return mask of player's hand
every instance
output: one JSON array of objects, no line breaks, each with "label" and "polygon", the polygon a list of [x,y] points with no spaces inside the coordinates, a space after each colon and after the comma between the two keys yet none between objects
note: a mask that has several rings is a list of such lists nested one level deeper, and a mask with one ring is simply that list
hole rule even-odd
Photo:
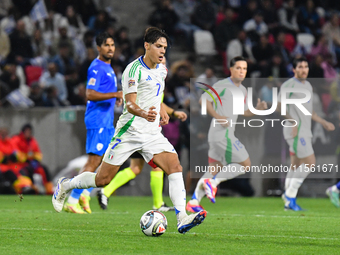
[{"label": "player's hand", "polygon": [[174,111],[174,115],[173,113],[174,117],[175,117],[183,122],[187,119],[187,114],[183,111]]},{"label": "player's hand", "polygon": [[169,116],[165,110],[161,107],[160,116],[161,120],[160,123],[163,127],[163,125],[167,125],[169,122],[170,117]]},{"label": "player's hand", "polygon": [[224,116],[218,116],[218,118],[216,120],[221,126],[226,128],[230,126],[230,124],[228,118]]},{"label": "player's hand", "polygon": [[298,128],[297,125],[292,127],[292,131],[291,134],[293,138],[297,136],[298,132]]},{"label": "player's hand", "polygon": [[115,92],[115,97],[121,99],[123,98],[123,92],[121,91],[117,91],[119,92]]},{"label": "player's hand", "polygon": [[256,109],[259,110],[266,110],[268,107],[266,102],[265,101],[261,101],[259,97],[258,99]]},{"label": "player's hand", "polygon": [[156,107],[154,106],[151,107],[150,107],[148,112],[146,112],[146,116],[145,119],[150,122],[154,122],[156,118],[157,114],[157,112],[153,110],[156,109]]},{"label": "player's hand", "polygon": [[123,99],[121,98],[117,98],[116,100],[116,104],[115,102],[116,106],[120,107],[118,106],[121,106],[123,103]]},{"label": "player's hand", "polygon": [[335,127],[333,123],[326,121],[325,120],[322,124],[323,127],[328,131],[334,131],[335,129]]}]

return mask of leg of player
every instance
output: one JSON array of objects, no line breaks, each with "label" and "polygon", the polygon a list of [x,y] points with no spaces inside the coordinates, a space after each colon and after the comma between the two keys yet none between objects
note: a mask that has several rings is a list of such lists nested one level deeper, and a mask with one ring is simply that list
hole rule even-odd
[{"label": "leg of player", "polygon": [[290,201],[286,198],[285,192],[289,187],[291,183],[291,181],[297,168],[303,163],[299,161],[301,160],[295,155],[296,154],[291,153],[290,158],[291,163],[291,167],[289,170],[289,171],[286,176],[285,183],[284,194],[283,192],[282,197],[284,204],[288,206]]},{"label": "leg of player", "polygon": [[310,173],[310,167],[311,165],[315,165],[315,157],[314,152],[313,154],[307,157],[300,159],[299,160],[300,166],[295,170],[291,180],[288,188],[285,192],[285,210],[289,210],[300,211],[302,210],[300,206],[296,204],[296,197],[299,189],[305,179]]},{"label": "leg of player", "polygon": [[202,223],[206,216],[206,211],[202,211],[188,216],[185,210],[186,193],[184,185],[182,170],[177,154],[167,152],[163,152],[158,154],[154,155],[153,161],[156,165],[162,169],[168,174],[169,184],[169,192],[170,198],[175,208],[177,219],[177,228],[180,233],[184,233],[188,231],[193,227]]},{"label": "leg of player", "polygon": [[[67,201],[64,206],[64,210],[68,212],[83,214],[86,212],[91,214],[90,203],[89,205],[90,198],[90,194],[93,188],[91,188],[86,190],[80,189],[73,189]],[[95,172],[95,171],[100,164],[102,157],[102,156],[97,155],[93,154],[89,154],[87,162],[81,170],[80,173],[85,172]]]},{"label": "leg of player", "polygon": [[330,187],[326,190],[326,193],[330,199],[331,202],[338,208],[340,208],[339,198],[340,186],[340,182],[338,182],[338,183]]},{"label": "leg of player", "polygon": [[163,199],[163,173],[162,169],[158,168],[153,168],[150,173],[150,187],[152,192],[153,198],[153,209],[156,210],[163,212],[170,211],[174,211],[174,207],[167,206],[164,202]]},{"label": "leg of player", "polygon": [[144,159],[142,158],[131,158],[130,165],[130,166],[118,172],[117,174],[107,186],[102,189],[99,190],[97,195],[99,204],[102,209],[106,211],[108,203],[108,198],[120,187],[127,183],[129,181],[133,179],[138,175],[139,175],[144,165]]},{"label": "leg of player", "polygon": [[96,187],[102,187],[108,184],[114,177],[119,170],[120,166],[115,165],[111,165],[105,162],[102,162],[97,173],[84,172],[73,178],[69,179],[63,177],[58,180],[57,186],[55,191],[52,197],[52,201],[55,211],[59,212],[62,210],[65,198],[67,193],[71,190],[75,188],[81,189],[85,188]]}]

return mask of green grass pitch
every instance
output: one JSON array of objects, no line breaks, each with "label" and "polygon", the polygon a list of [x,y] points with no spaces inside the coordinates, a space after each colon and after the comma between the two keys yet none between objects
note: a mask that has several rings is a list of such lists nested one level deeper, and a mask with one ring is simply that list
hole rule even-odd
[{"label": "green grass pitch", "polygon": [[[82,215],[71,214],[66,212],[56,213],[51,205],[51,196],[25,196],[21,202],[19,196],[0,196],[0,254],[133,254],[266,254],[339,254],[340,250],[339,224],[340,218],[340,209],[335,208],[327,199],[298,198],[299,205],[309,210],[302,212],[284,212],[281,198],[227,198],[217,197],[217,204],[212,204],[205,198],[202,204],[208,212],[206,220],[200,225],[184,235],[177,233],[176,220],[174,212],[165,213],[168,220],[168,228],[165,234],[159,237],[150,237],[144,236],[139,227],[139,219],[145,211],[149,210],[152,203],[152,197],[110,197],[109,208],[106,212],[101,210],[94,196],[91,201],[92,214]],[[170,204],[170,200],[166,196],[165,201]]]}]

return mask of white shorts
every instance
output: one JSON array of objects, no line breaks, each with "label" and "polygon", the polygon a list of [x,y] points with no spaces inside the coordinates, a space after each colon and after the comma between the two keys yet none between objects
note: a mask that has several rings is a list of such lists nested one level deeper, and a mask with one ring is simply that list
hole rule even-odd
[{"label": "white shorts", "polygon": [[287,142],[289,146],[289,150],[291,155],[296,155],[299,159],[305,158],[315,153],[314,152],[312,145],[312,139],[311,137],[307,138],[301,136],[297,136],[297,137],[291,139],[287,139],[286,142]]},{"label": "white shorts", "polygon": [[218,141],[209,142],[209,149],[208,153],[209,159],[209,163],[211,163],[215,161],[218,161],[222,163],[222,165],[226,165],[232,163],[239,163],[245,161],[248,157],[249,159],[249,155],[244,145],[234,136],[227,136],[227,137]]},{"label": "white shorts", "polygon": [[106,151],[103,160],[105,162],[112,165],[122,165],[133,153],[137,151],[143,156],[144,160],[148,163],[152,160],[154,155],[163,152],[167,152],[176,153],[174,148],[167,139],[161,133],[155,134],[144,134],[138,133],[134,134],[127,132],[120,137],[113,138]]}]

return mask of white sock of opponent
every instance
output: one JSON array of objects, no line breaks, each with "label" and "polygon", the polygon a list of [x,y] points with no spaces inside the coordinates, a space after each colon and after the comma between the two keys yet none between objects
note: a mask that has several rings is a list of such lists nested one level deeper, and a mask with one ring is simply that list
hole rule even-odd
[{"label": "white sock of opponent", "polygon": [[245,174],[245,170],[242,165],[241,165],[237,163],[232,163],[223,168],[227,170],[223,171],[220,172],[211,179],[211,184],[215,186],[216,187],[222,182],[232,179],[240,175]]},{"label": "white sock of opponent", "polygon": [[192,197],[192,200],[197,200],[199,205],[201,200],[205,195],[204,187],[203,186],[204,180],[208,178],[212,178],[213,176],[210,172],[206,172],[199,180],[196,186],[194,193]]},{"label": "white sock of opponent", "polygon": [[97,187],[95,183],[95,181],[96,173],[88,172],[84,172],[68,181],[62,184],[64,188],[68,191],[75,188],[80,189],[86,189],[92,187]]},{"label": "white sock of opponent", "polygon": [[287,173],[285,180],[285,189],[286,191],[289,187],[292,179],[292,177],[295,171],[294,170],[290,168],[288,172]]},{"label": "white sock of opponent", "polygon": [[187,216],[185,209],[186,203],[186,191],[184,185],[183,177],[182,172],[177,172],[169,175],[168,174],[169,186],[169,195],[172,202],[174,206],[178,221],[179,220],[180,220],[186,216]]},{"label": "white sock of opponent", "polygon": [[298,191],[300,187],[305,179],[310,173],[310,169],[304,164],[302,164],[295,170],[291,180],[290,184],[288,188],[285,192],[286,196],[292,198],[296,198]]}]

